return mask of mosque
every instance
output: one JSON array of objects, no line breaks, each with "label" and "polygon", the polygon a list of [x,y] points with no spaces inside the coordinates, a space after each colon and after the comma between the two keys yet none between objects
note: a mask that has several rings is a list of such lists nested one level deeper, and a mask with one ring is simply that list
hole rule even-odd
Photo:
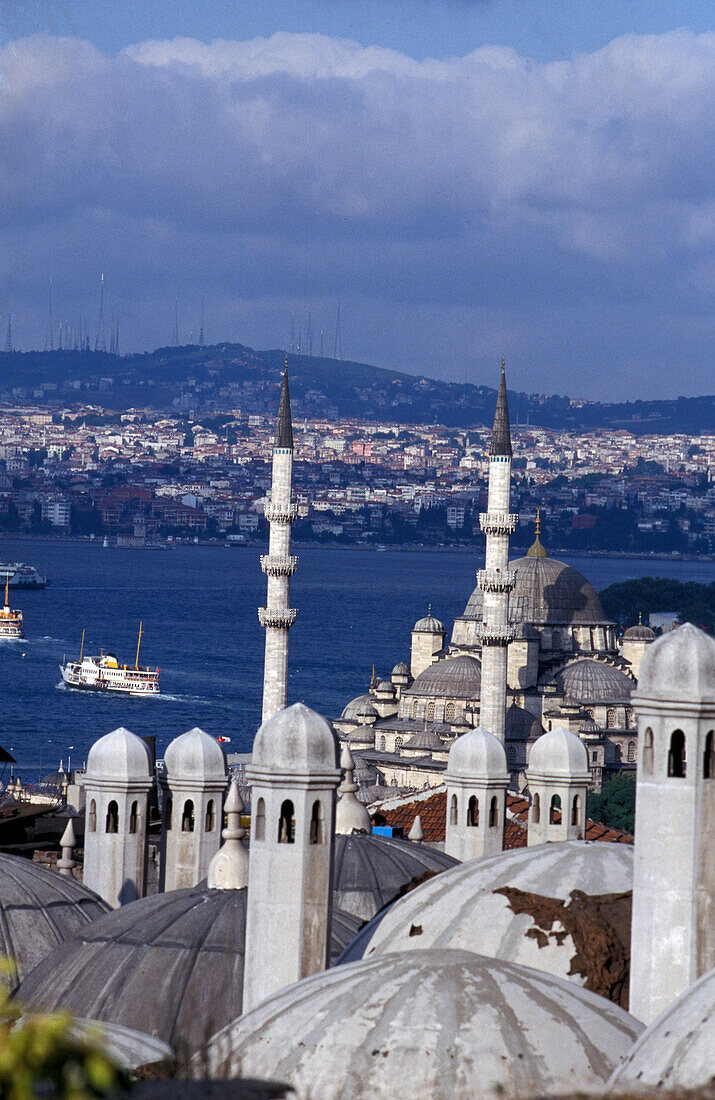
[{"label": "mosque", "polygon": [[[312,1100],[432,1100],[632,1093],[634,1087],[689,1089],[712,1084],[715,1025],[715,640],[689,624],[647,644],[629,702],[635,717],[638,827],[634,845],[586,841],[586,794],[593,781],[590,742],[552,711],[596,704],[544,688],[579,660],[629,675],[609,647],[608,622],[589,620],[589,646],[549,665],[555,623],[533,624],[535,683],[524,683],[516,704],[508,688],[510,646],[519,639],[508,609],[518,563],[508,564],[508,456],[493,443],[487,530],[487,562],[479,577],[483,622],[465,618],[462,650],[442,654],[438,632],[418,631],[432,652],[423,669],[403,671],[402,698],[455,707],[454,722],[439,712],[452,736],[441,736],[443,845],[431,845],[416,811],[406,840],[382,834],[358,794],[350,732],[342,741],[331,723],[301,703],[287,706],[288,635],[298,612],[290,607],[290,578],[298,564],[290,550],[292,441],[288,384],[285,376],[273,464],[266,604],[258,613],[266,632],[263,717],[246,775],[250,786],[250,838],[244,806],[220,744],[198,728],[186,732],[168,747],[161,776],[160,891],[147,895],[149,807],[156,774],[146,742],[122,727],[93,744],[83,779],[84,883],[74,881],[75,818],[69,817],[57,873],[0,853],[0,927],[16,960],[13,996],[40,1011],[62,1008],[104,1025],[106,1045],[129,1068],[176,1058],[183,1076],[283,1081],[284,1094]],[[548,697],[524,761],[527,846],[507,851],[508,711]],[[409,692],[422,676],[445,666],[459,669],[450,693]],[[585,624],[570,618],[570,644],[586,644]]]}]

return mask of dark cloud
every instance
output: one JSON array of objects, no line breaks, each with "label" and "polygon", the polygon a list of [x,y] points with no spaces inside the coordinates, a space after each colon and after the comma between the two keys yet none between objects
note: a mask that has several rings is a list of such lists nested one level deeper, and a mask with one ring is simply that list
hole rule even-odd
[{"label": "dark cloud", "polygon": [[450,377],[481,377],[502,350],[527,366],[530,388],[595,396],[663,392],[709,385],[706,340],[713,214],[711,128],[714,36],[678,32],[657,37],[628,37],[571,61],[537,66],[505,48],[489,47],[450,61],[416,61],[391,51],[313,35],[285,35],[249,42],[148,41],[111,59],[79,39],[33,38],[14,43],[0,54],[0,169],[5,243],[0,308],[14,310],[18,339],[41,340],[46,282],[53,275],[59,307],[71,318],[91,307],[90,290],[102,270],[126,338],[139,347],[167,339],[173,295],[180,296],[186,318],[204,292],[209,298],[215,336],[276,345],[294,310],[309,310],[327,325],[341,300],[345,347],[353,356]]}]

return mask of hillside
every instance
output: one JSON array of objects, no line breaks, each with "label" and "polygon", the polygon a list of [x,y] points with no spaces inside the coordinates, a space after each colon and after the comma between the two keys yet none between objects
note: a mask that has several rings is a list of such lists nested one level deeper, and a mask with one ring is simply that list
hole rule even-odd
[{"label": "hillside", "polygon": [[[235,408],[256,414],[274,407],[284,353],[278,350],[258,351],[239,344],[221,344],[209,347],[164,347],[148,353],[118,356],[100,352],[57,351],[0,353],[0,402],[16,404],[37,401],[62,404],[88,402],[116,409],[138,406],[170,411],[228,411]],[[289,356],[294,409],[297,415],[356,418],[404,423],[441,423],[455,428],[489,424],[494,413],[495,388],[449,382],[401,373],[362,363],[298,355]],[[669,401],[640,401],[615,404],[587,403],[563,397],[509,392],[512,421],[546,427],[582,429],[601,427],[624,428],[637,433],[701,432],[715,430],[715,397],[680,398]]]}]

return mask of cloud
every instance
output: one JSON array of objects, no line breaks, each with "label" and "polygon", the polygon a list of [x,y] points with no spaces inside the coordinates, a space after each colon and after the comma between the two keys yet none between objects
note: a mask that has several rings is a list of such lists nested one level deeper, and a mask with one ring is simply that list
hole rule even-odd
[{"label": "cloud", "polygon": [[166,340],[170,298],[211,298],[216,335],[277,344],[294,307],[332,317],[340,299],[354,357],[460,377],[483,372],[497,345],[529,365],[534,389],[611,394],[627,339],[630,393],[672,385],[672,355],[686,356],[697,389],[698,362],[707,363],[693,315],[702,316],[711,286],[713,61],[715,37],[679,31],[656,37],[628,36],[566,62],[537,65],[505,47],[486,47],[459,58],[419,61],[386,49],[315,35],[281,35],[244,42],[149,41],[109,57],[78,39],[36,37],[15,42],[0,52],[0,178],[6,243],[2,288],[29,341],[43,331],[44,288],[51,274],[71,316],[84,306],[94,274],[104,269],[127,335],[145,346]]}]

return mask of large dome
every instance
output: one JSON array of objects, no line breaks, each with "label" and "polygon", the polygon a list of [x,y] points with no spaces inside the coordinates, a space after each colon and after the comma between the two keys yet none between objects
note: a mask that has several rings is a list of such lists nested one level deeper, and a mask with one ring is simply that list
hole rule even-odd
[{"label": "large dome", "polygon": [[518,849],[458,865],[413,891],[364,928],[342,956],[341,963],[399,952],[440,948],[461,949],[546,971],[625,1004],[628,986],[630,927],[630,896],[633,874],[633,850],[631,846],[569,841]]},{"label": "large dome", "polygon": [[611,1071],[643,1029],[641,1024],[614,1004],[546,974],[463,951],[434,950],[381,957],[313,976],[280,991],[214,1037],[194,1059],[197,1074],[253,1077],[286,1081],[303,1097],[318,1097],[322,1100],[364,1100],[382,1096],[394,1100],[465,1100],[480,1096],[545,1097],[601,1090]]},{"label": "large dome", "polygon": [[373,835],[336,835],[334,865],[334,905],[362,920],[368,920],[387,904],[396,898],[409,886],[456,865],[457,861],[443,852],[409,841]]},{"label": "large dome", "polygon": [[622,671],[606,663],[588,658],[574,661],[556,673],[551,680],[561,693],[580,704],[629,704],[635,685],[634,681]]},{"label": "large dome", "polygon": [[[575,569],[553,558],[528,556],[511,562],[509,568],[516,572],[515,585],[509,596],[509,622],[516,624],[524,622],[537,625],[594,624],[607,622],[600,600],[593,586]],[[482,591],[478,586],[471,595],[462,618],[483,621]]]},{"label": "large dome", "polygon": [[476,658],[466,655],[460,655],[442,660],[430,666],[416,677],[412,685],[403,692],[403,696],[422,695],[444,696],[455,698],[471,699],[479,697],[481,686],[481,664]]}]

